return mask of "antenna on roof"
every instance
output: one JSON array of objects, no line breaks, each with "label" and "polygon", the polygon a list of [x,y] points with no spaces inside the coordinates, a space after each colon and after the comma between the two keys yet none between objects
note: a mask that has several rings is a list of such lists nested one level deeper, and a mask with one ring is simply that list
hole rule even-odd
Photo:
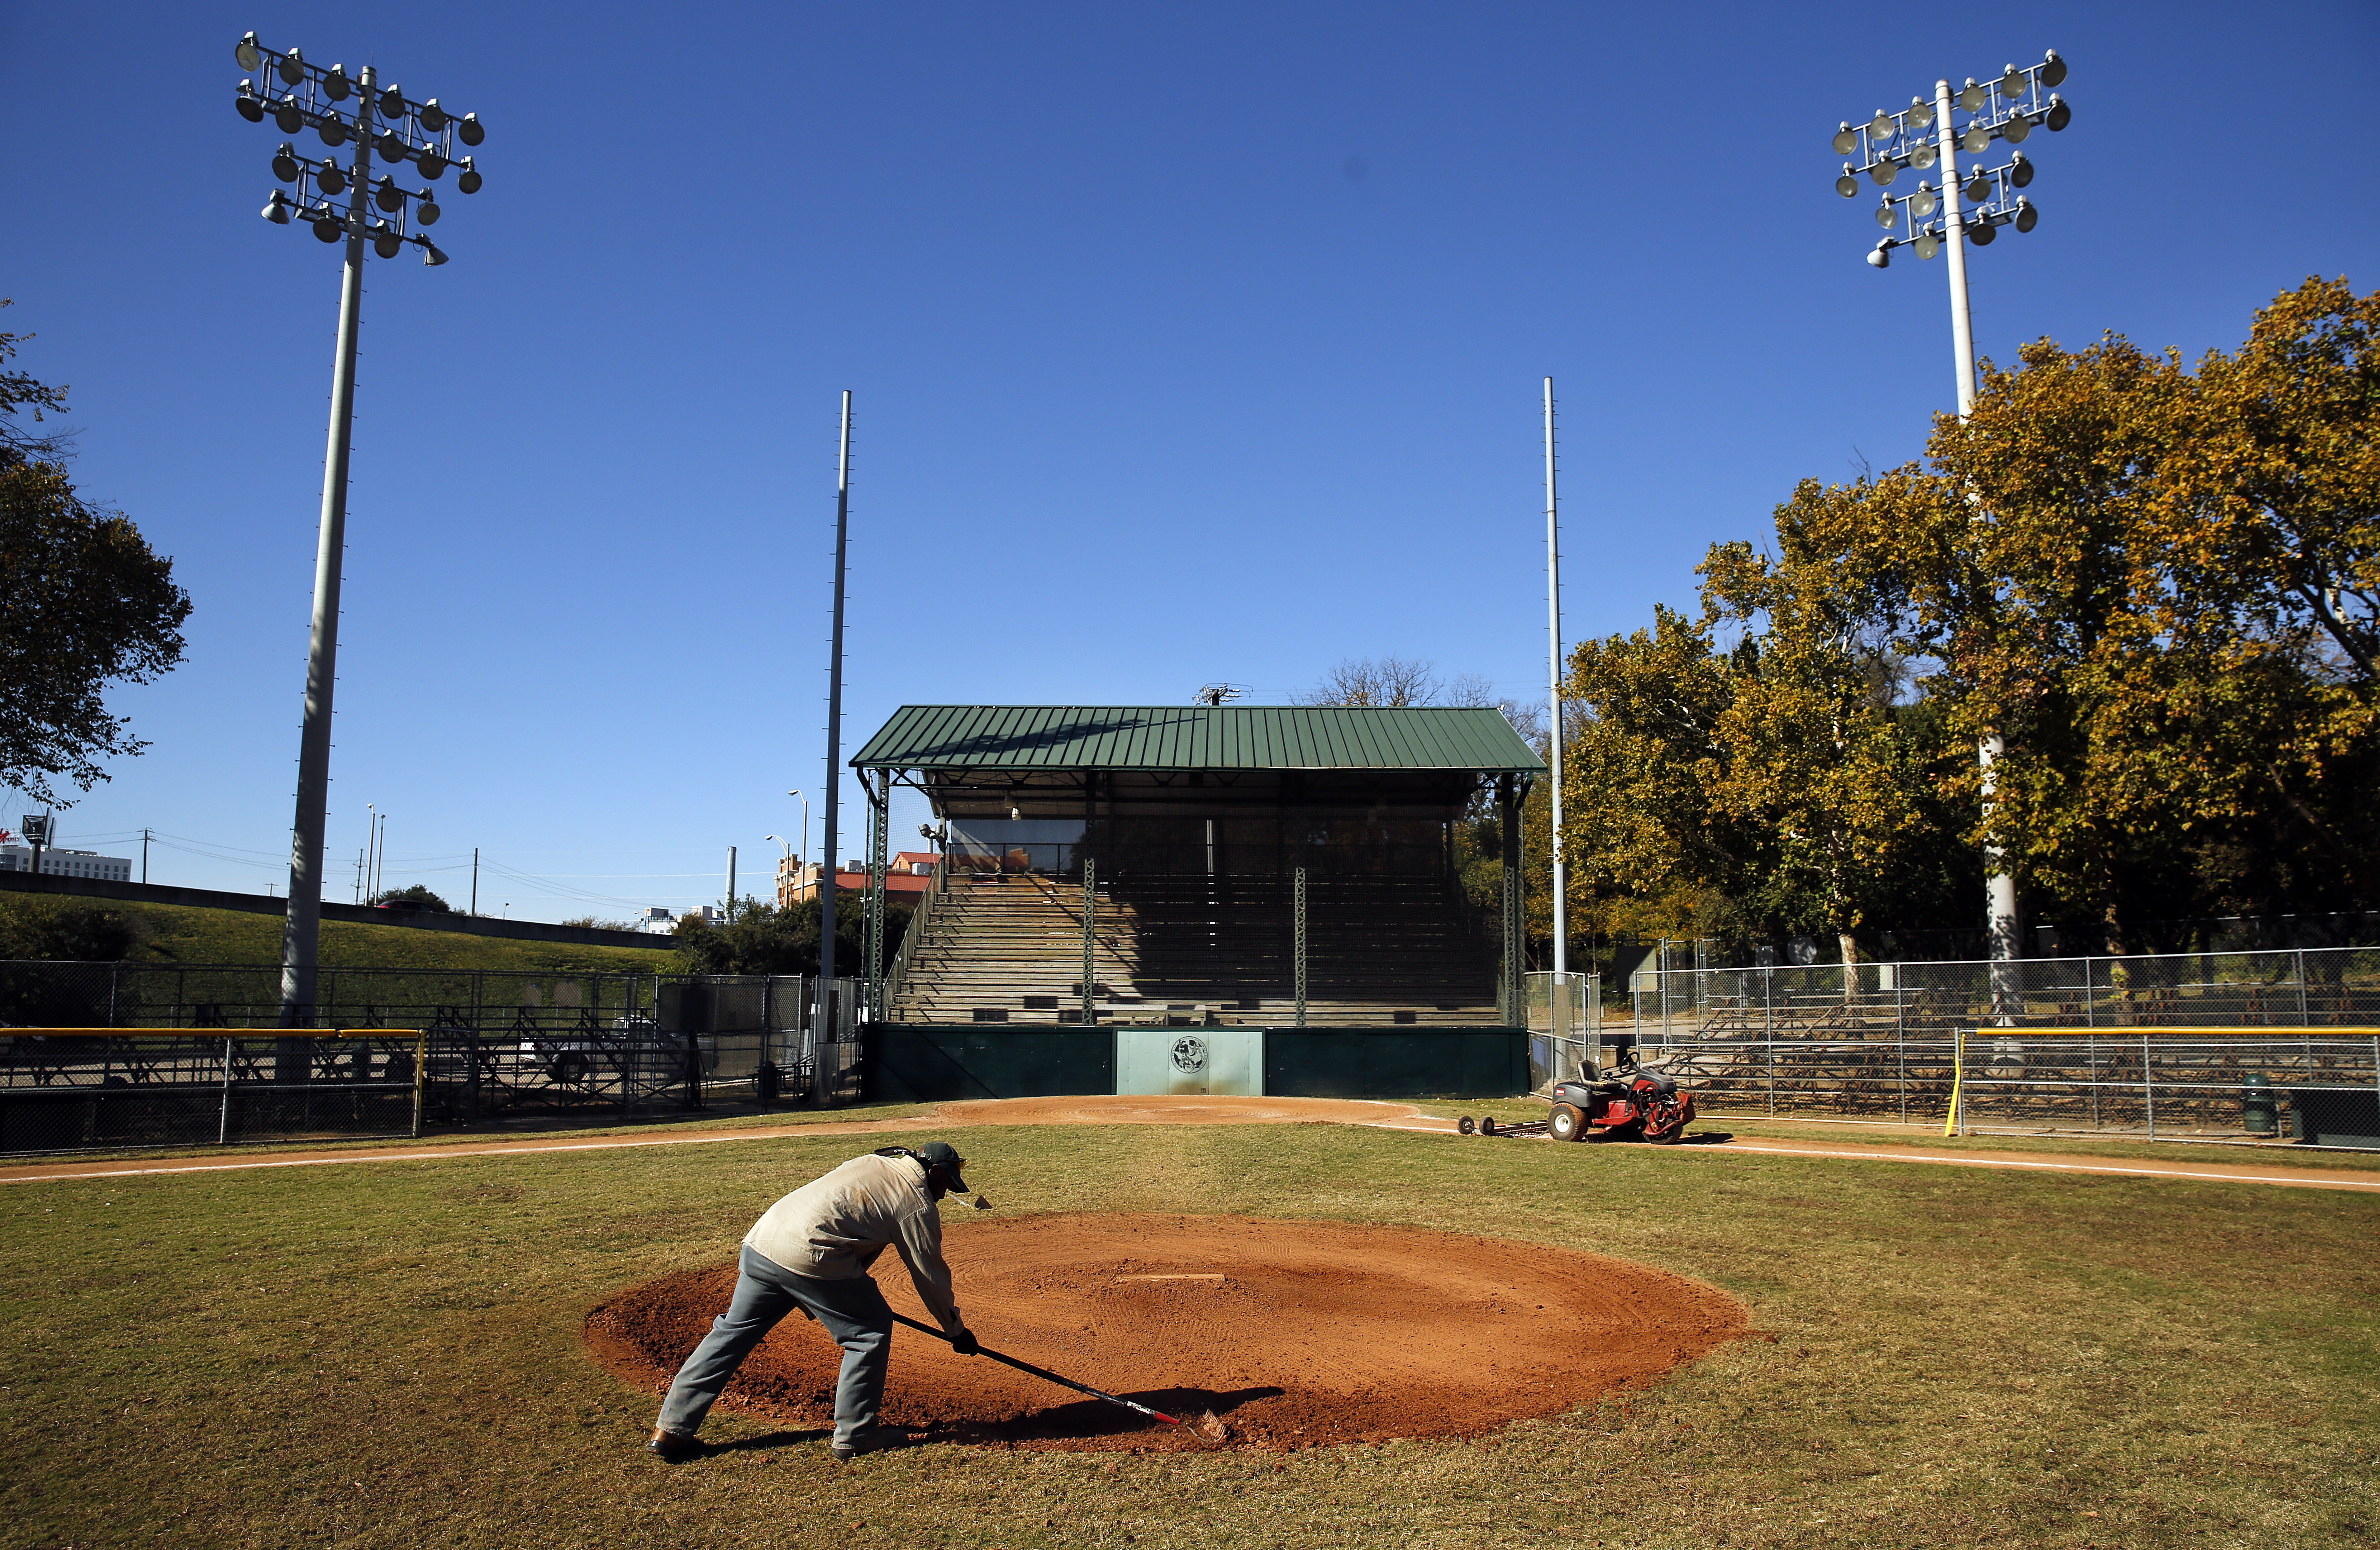
[{"label": "antenna on roof", "polygon": [[1245,697],[1249,691],[1247,687],[1226,683],[1203,686],[1198,692],[1194,703],[1200,706],[1220,706]]}]

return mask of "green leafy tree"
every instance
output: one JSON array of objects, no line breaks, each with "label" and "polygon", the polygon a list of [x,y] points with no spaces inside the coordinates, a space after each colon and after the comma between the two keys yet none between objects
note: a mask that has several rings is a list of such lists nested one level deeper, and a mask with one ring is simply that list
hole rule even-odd
[{"label": "green leafy tree", "polygon": [[452,913],[452,906],[425,885],[417,884],[397,890],[385,890],[372,896],[369,903],[377,906],[415,906],[443,913]]},{"label": "green leafy tree", "polygon": [[[725,975],[762,974],[815,975],[820,970],[820,906],[815,897],[782,910],[753,897],[739,902],[732,919],[714,925],[694,916],[680,918],[674,929],[679,953],[689,973]],[[864,951],[864,918],[856,898],[846,894],[839,902],[836,928],[838,971],[856,973]],[[884,967],[889,970],[913,912],[907,904],[888,900],[885,910]]]},{"label": "green leafy tree", "polygon": [[[78,495],[61,461],[64,435],[31,432],[20,417],[30,411],[35,423],[64,406],[64,389],[44,386],[19,371],[0,372],[0,781],[18,787],[38,803],[65,805],[62,787],[84,792],[107,777],[98,759],[136,755],[146,745],[129,735],[128,720],[106,712],[103,692],[112,684],[148,683],[177,664],[185,648],[180,628],[190,610],[189,597],[173,581],[171,561],[152,552],[128,517],[89,504]],[[15,357],[18,336],[0,333],[0,363]]]}]

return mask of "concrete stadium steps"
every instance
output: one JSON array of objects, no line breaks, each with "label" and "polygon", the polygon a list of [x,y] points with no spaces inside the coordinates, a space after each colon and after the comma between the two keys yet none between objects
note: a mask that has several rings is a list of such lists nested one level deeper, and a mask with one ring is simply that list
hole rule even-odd
[{"label": "concrete stadium steps", "polygon": [[[1093,926],[1095,1013],[1102,1022],[1180,1021],[1205,1013],[1223,1022],[1281,1023],[1293,1016],[1293,897],[1287,878],[1135,879],[1098,888]],[[1444,884],[1434,878],[1333,878],[1310,881],[1307,914],[1307,1015],[1309,1023],[1478,1024],[1496,1023],[1493,967],[1457,916]],[[1081,1013],[1082,891],[1079,884],[1029,876],[950,878],[911,954],[892,1013],[895,1021],[948,1023],[978,1021],[1075,1022]]]}]

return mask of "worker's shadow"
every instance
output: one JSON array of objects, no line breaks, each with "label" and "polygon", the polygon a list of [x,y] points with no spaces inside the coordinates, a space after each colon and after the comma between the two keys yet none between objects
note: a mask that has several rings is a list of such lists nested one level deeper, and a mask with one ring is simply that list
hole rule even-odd
[{"label": "worker's shadow", "polygon": [[801,1430],[783,1430],[752,1436],[716,1442],[704,1442],[705,1454],[722,1454],[742,1451],[764,1451],[830,1440],[832,1435],[831,1427]]},{"label": "worker's shadow", "polygon": [[[1144,1432],[1162,1434],[1174,1430],[1101,1401],[1079,1400],[1038,1410],[998,1423],[960,1423],[941,1432],[936,1440],[965,1441],[1078,1440],[1108,1437]],[[1135,1391],[1126,1397],[1188,1422],[1206,1410],[1227,1420],[1234,1409],[1252,1400],[1278,1397],[1286,1391],[1278,1387],[1263,1386],[1223,1391],[1192,1388]]]}]

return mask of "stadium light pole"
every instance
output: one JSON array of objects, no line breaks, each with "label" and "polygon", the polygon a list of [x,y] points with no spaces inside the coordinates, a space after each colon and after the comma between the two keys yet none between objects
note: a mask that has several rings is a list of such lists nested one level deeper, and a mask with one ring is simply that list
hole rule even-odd
[{"label": "stadium light pole", "polygon": [[839,842],[840,738],[852,409],[852,393],[847,389],[843,394],[839,446],[835,544],[833,556],[829,697],[822,841],[825,854],[819,888],[820,905],[820,979],[830,982],[835,977],[835,852]]},{"label": "stadium light pole", "polygon": [[[1922,260],[1947,254],[1958,417],[1970,418],[1976,396],[1975,359],[1966,268],[1966,247],[1987,247],[2005,224],[2027,234],[2037,224],[2037,210],[2022,191],[2033,182],[2034,164],[2015,150],[2037,126],[2059,132],[2070,122],[2070,109],[2055,91],[2068,74],[2066,62],[2049,49],[2040,64],[2022,69],[2012,64],[1988,82],[1969,78],[1955,94],[1947,78],[1937,81],[1932,101],[1913,95],[1909,108],[1894,114],[1880,108],[1863,125],[1841,122],[1831,144],[1836,154],[1848,157],[1834,186],[1842,198],[1858,197],[1862,174],[1876,188],[1887,190],[1903,169],[1929,170],[1940,163],[1940,188],[1925,177],[1910,194],[1884,193],[1874,217],[1887,234],[1866,256],[1872,267],[1886,269],[1896,248],[1912,247]],[[1994,1013],[2006,1016],[2019,994],[2013,972],[2018,930],[2017,895],[2003,847],[1987,840],[1984,851]],[[1997,730],[1978,738],[1984,811],[1988,821],[1995,796],[1995,767],[2005,748]],[[1985,166],[1995,139],[2011,148],[2010,161],[1998,167]],[[1957,159],[1961,149],[1978,160],[1962,178]],[[1966,116],[1954,127],[1954,111]]]},{"label": "stadium light pole", "polygon": [[[423,180],[434,182],[451,166],[461,169],[455,184],[466,195],[478,192],[483,180],[470,154],[455,155],[455,141],[476,148],[485,137],[476,114],[452,115],[435,98],[415,103],[395,85],[383,86],[370,66],[352,78],[336,63],[326,69],[305,61],[298,50],[276,51],[261,45],[251,30],[235,46],[236,62],[251,76],[240,82],[234,106],[251,124],[271,120],[292,139],[282,142],[270,163],[276,178],[293,191],[273,190],[261,214],[278,226],[302,220],[323,244],[346,244],[320,522],[282,973],[281,1025],[311,1026],[316,998],[323,846],[362,272],[367,248],[383,260],[396,257],[408,244],[420,248],[425,267],[444,264],[447,257],[425,234],[442,213],[431,190],[400,188],[394,172],[410,163]],[[353,143],[348,165],[300,154],[294,138],[310,129],[332,151]],[[391,170],[372,179],[374,156]]]},{"label": "stadium light pole", "polygon": [[1544,431],[1549,622],[1549,678],[1551,790],[1550,833],[1553,942],[1552,947],[1553,999],[1562,997],[1567,971],[1566,867],[1562,797],[1563,725],[1562,714],[1562,679],[1553,379],[1544,379]]}]

